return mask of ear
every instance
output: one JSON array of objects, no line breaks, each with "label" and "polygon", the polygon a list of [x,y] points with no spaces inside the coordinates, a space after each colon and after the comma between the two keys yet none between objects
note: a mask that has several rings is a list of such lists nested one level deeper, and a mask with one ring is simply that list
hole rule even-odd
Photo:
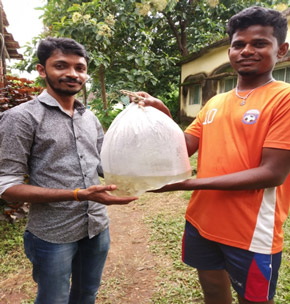
[{"label": "ear", "polygon": [[277,55],[278,58],[282,58],[287,54],[289,47],[289,43],[286,42],[282,44],[279,47],[279,49]]},{"label": "ear", "polygon": [[43,65],[39,64],[38,65],[37,63],[36,68],[38,72],[40,77],[44,79],[45,77],[46,79],[46,75],[45,68]]},{"label": "ear", "polygon": [[231,52],[231,48],[230,46],[227,50],[228,59],[230,60]]}]

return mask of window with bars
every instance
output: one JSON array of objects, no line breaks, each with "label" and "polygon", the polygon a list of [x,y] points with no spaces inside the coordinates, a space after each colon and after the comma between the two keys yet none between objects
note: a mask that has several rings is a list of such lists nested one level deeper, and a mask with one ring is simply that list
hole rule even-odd
[{"label": "window with bars", "polygon": [[193,105],[200,104],[201,102],[201,85],[197,84],[190,86],[189,91],[189,105]]},{"label": "window with bars", "polygon": [[232,77],[230,78],[226,78],[220,81],[219,93],[222,93],[227,92],[235,88],[237,84],[237,77]]},{"label": "window with bars", "polygon": [[279,69],[273,71],[273,78],[276,80],[280,81],[284,81],[288,83],[290,83],[290,67],[287,67]]}]

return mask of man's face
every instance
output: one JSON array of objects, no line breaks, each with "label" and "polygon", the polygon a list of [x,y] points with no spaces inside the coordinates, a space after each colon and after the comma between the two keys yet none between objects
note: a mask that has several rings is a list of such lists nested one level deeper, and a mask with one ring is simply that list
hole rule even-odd
[{"label": "man's face", "polygon": [[265,74],[271,72],[278,58],[284,56],[280,56],[280,49],[276,37],[273,36],[273,27],[269,26],[254,25],[245,29],[235,32],[232,38],[232,41],[228,53],[231,65],[241,76],[251,76]]},{"label": "man's face", "polygon": [[52,90],[57,94],[63,96],[72,96],[79,92],[85,83],[87,78],[87,64],[85,58],[74,54],[64,54],[59,51],[55,51],[52,56],[48,58],[44,67],[40,65],[38,69],[40,76],[46,80],[48,90]]}]

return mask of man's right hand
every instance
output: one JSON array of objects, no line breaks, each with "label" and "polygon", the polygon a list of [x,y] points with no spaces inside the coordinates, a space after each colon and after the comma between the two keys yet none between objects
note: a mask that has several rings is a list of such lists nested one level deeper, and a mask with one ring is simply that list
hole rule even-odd
[{"label": "man's right hand", "polygon": [[[142,100],[137,103],[143,106],[151,106],[159,110],[167,115],[171,118],[172,118],[171,114],[168,108],[161,100],[156,98],[145,92],[133,92],[137,95],[143,98]],[[131,97],[130,95],[130,102],[133,102],[135,97]]]},{"label": "man's right hand", "polygon": [[109,191],[113,191],[117,189],[118,188],[114,185],[95,185],[91,186],[86,189],[80,189],[78,192],[78,197],[80,201],[84,200],[88,200],[95,201],[102,204],[107,205],[122,205],[127,204],[133,201],[138,199],[138,197],[122,197],[114,196],[109,193]]}]

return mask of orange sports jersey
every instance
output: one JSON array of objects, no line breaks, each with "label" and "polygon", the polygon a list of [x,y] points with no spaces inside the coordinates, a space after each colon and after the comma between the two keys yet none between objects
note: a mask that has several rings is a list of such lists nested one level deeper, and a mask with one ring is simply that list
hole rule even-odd
[{"label": "orange sports jersey", "polygon": [[[236,96],[234,90],[214,97],[208,102],[185,132],[199,137],[199,144],[197,178],[217,176],[254,168],[260,166],[262,147],[283,149],[290,150],[290,85],[283,82],[275,81],[265,86],[257,88],[249,95],[244,106],[239,105],[242,100]],[[290,174],[284,184],[278,187],[258,190],[238,191],[206,190],[193,191],[186,213],[186,219],[197,228],[202,236],[211,240],[228,245],[260,253],[276,253],[282,250],[283,242],[283,234],[282,225],[289,213],[290,197]]]}]

